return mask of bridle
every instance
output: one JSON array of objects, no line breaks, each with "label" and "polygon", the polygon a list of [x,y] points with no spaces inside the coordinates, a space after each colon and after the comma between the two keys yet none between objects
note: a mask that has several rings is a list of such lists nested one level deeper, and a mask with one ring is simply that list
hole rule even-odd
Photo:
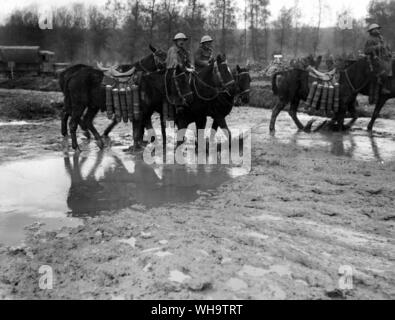
[{"label": "bridle", "polygon": [[[184,71],[178,74],[175,74],[176,71],[174,69],[174,73],[172,75],[172,79],[174,80],[174,84],[176,89],[179,96],[182,100],[184,105],[188,104],[187,103],[185,98],[189,96],[194,94],[192,93],[194,92],[190,91],[184,94],[181,91],[180,86],[178,80],[178,78],[183,77],[187,77],[186,72]],[[168,91],[167,84],[167,80],[168,70],[166,70],[165,77],[165,90],[167,99],[171,104],[171,102]]]},{"label": "bridle", "polygon": [[241,96],[250,92],[250,89],[247,89],[243,91],[241,91],[242,89],[240,86],[240,76],[245,75],[247,75],[249,78],[250,80],[250,76],[248,71],[244,71],[240,72],[236,71],[236,81],[239,93],[238,91],[237,96]]},{"label": "bridle", "polygon": [[[221,85],[221,89],[220,89],[209,84],[200,78],[198,74],[194,72],[194,76],[192,81],[193,87],[198,98],[204,101],[210,101],[214,100],[224,93],[228,95],[230,97],[231,95],[229,91],[229,86],[233,85],[236,81],[233,79],[225,84],[224,81],[218,66],[214,66],[215,74],[216,74]],[[202,85],[207,88],[216,92],[213,95],[209,97],[205,97],[200,94],[198,89],[197,87],[196,80]],[[226,61],[222,62],[220,63],[226,65],[228,65]]]},{"label": "bridle", "polygon": [[161,71],[161,65],[165,62],[161,60],[161,59],[157,54],[156,52],[152,52],[151,54],[153,57],[156,70],[152,71],[148,70],[145,66],[144,68],[143,61],[147,58],[144,58],[138,61],[138,66],[142,69],[145,74],[149,75],[149,74]]},{"label": "bridle", "polygon": [[[214,70],[216,71],[217,75],[222,86],[226,88],[234,84],[235,82],[235,80],[233,79],[226,83],[225,84],[223,78],[219,69],[218,62],[215,62]],[[231,75],[231,73],[228,66],[227,66],[227,62],[226,60],[220,63],[222,65],[226,65]]]}]

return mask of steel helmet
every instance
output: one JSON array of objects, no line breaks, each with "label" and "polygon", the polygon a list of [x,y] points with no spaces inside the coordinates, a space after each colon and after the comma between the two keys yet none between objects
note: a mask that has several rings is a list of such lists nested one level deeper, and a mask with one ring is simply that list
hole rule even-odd
[{"label": "steel helmet", "polygon": [[208,35],[206,35],[202,37],[200,42],[201,44],[207,42],[211,42],[214,40]]},{"label": "steel helmet", "polygon": [[184,34],[182,33],[178,33],[174,36],[173,41],[180,40],[186,40],[189,38]]},{"label": "steel helmet", "polygon": [[368,28],[368,32],[369,32],[375,29],[381,29],[381,28],[378,24],[374,23],[372,24],[370,24]]}]

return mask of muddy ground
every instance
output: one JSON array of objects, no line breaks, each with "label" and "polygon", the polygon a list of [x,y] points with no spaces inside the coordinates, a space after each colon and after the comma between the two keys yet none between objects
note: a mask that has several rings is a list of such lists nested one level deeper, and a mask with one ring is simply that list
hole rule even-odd
[{"label": "muddy ground", "polygon": [[[367,118],[360,119],[350,133],[317,133],[309,135],[298,131],[286,113],[279,115],[276,135],[268,135],[269,111],[261,109],[244,107],[235,109],[229,117],[230,128],[248,127],[252,129],[252,165],[249,174],[220,175],[215,184],[207,182],[217,171],[200,176],[193,168],[176,179],[177,170],[166,173],[155,168],[156,182],[152,185],[141,170],[140,178],[119,186],[123,174],[106,179],[105,174],[87,181],[82,190],[90,193],[96,183],[119,190],[131,187],[137,200],[131,203],[113,199],[117,206],[83,216],[78,211],[89,211],[85,205],[96,198],[79,202],[75,208],[65,197],[60,199],[65,207],[62,218],[78,218],[76,226],[46,231],[43,217],[53,214],[50,209],[39,215],[34,215],[35,207],[20,208],[15,205],[23,195],[15,195],[14,207],[0,206],[0,215],[27,214],[24,244],[14,243],[0,245],[0,298],[122,299],[395,299],[395,253],[394,238],[395,216],[395,121],[379,119],[375,132],[371,136],[366,133]],[[6,166],[19,165],[23,167],[49,158],[66,162],[75,160],[72,150],[65,153],[67,143],[60,137],[58,120],[46,120],[0,125],[0,173],[12,177],[13,171]],[[103,153],[108,156],[120,158],[122,163],[139,163],[139,155],[123,154],[122,149],[130,144],[130,128],[123,124],[115,129],[109,146]],[[39,267],[46,264],[54,269],[53,290],[40,290],[39,285]],[[40,188],[26,181],[30,191],[35,189],[43,204],[58,196],[45,193],[46,185],[51,189],[54,180],[43,174]],[[99,151],[94,142],[84,141],[80,135],[83,152],[79,157],[96,159]],[[352,289],[339,290],[341,268],[352,271]],[[96,120],[101,132],[109,122],[103,115]],[[152,203],[149,198],[164,199],[158,203]],[[301,116],[305,123],[311,117]]]}]

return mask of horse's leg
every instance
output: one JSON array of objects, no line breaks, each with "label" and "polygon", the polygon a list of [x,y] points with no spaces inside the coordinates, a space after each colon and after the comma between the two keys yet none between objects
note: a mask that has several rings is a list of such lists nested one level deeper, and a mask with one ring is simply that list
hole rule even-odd
[{"label": "horse's leg", "polygon": [[350,102],[349,107],[348,109],[351,117],[351,119],[348,123],[344,125],[344,129],[347,130],[351,128],[354,123],[355,123],[358,118],[356,110],[356,100]]},{"label": "horse's leg", "polygon": [[103,134],[104,137],[108,137],[108,136],[113,129],[118,123],[118,122],[115,118],[115,116],[111,123],[105,130]]},{"label": "horse's leg", "polygon": [[200,133],[202,134],[202,138],[204,139],[204,135],[207,121],[207,117],[205,116],[203,116],[196,119],[196,127],[195,144],[196,150],[198,150],[199,135],[199,131],[202,130],[204,130]]},{"label": "horse's leg", "polygon": [[228,126],[225,118],[217,118],[215,120],[220,128],[228,135],[229,144],[231,144],[232,139],[232,135],[230,130]]},{"label": "horse's leg", "polygon": [[160,121],[161,131],[162,139],[163,151],[167,150],[166,149],[167,142],[166,127],[166,121],[163,112],[161,112],[160,115]]},{"label": "horse's leg", "polygon": [[367,128],[368,131],[372,131],[373,129],[374,124],[379,115],[381,111],[381,110],[385,104],[387,99],[382,97],[380,97],[380,98],[376,105],[370,121]]},{"label": "horse's leg", "polygon": [[298,128],[299,130],[303,130],[304,128],[303,124],[300,121],[297,116],[297,111],[299,103],[299,101],[292,101],[290,107],[289,114]]},{"label": "horse's leg", "polygon": [[83,112],[85,108],[81,106],[75,105],[72,108],[72,112],[70,122],[69,121],[70,132],[72,143],[72,148],[76,151],[81,151],[78,145],[76,133],[78,126],[78,124],[81,118]]},{"label": "horse's leg", "polygon": [[[151,117],[152,116],[148,117],[147,118],[144,125],[146,130],[154,130],[153,127]],[[155,141],[156,137],[154,134],[152,137],[151,135],[150,143],[156,142]],[[160,112],[160,116],[161,118],[161,114]]]},{"label": "horse's leg", "polygon": [[88,110],[85,115],[83,120],[88,129],[91,131],[94,136],[96,141],[99,148],[102,149],[104,148],[104,144],[102,139],[100,135],[96,129],[93,124],[93,120],[94,118],[97,114],[99,110],[94,108],[88,108]]},{"label": "horse's leg", "polygon": [[65,138],[68,134],[68,131],[67,124],[70,114],[65,110],[62,110],[61,117],[61,133]]},{"label": "horse's leg", "polygon": [[271,132],[274,132],[275,130],[275,125],[277,117],[279,114],[284,108],[286,104],[279,100],[273,109],[270,122],[270,127],[269,127]]},{"label": "horse's leg", "polygon": [[79,119],[79,124],[81,128],[83,131],[83,135],[88,139],[92,138],[91,137],[91,136],[86,124],[83,119]]}]

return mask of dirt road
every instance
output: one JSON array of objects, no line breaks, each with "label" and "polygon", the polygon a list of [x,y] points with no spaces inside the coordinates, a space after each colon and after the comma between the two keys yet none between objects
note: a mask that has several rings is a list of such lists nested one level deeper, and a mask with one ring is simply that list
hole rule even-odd
[{"label": "dirt road", "polygon": [[[81,157],[88,159],[78,176],[63,174],[67,168],[75,168],[72,155],[63,156],[65,145],[59,134],[59,121],[47,121],[25,125],[1,125],[0,173],[12,178],[13,168],[47,168],[48,174],[43,174],[39,187],[30,180],[26,182],[30,190],[36,190],[39,202],[31,191],[31,197],[16,194],[13,201],[0,205],[0,213],[4,218],[20,213],[22,221],[14,222],[15,231],[24,223],[30,225],[23,245],[11,244],[0,246],[0,298],[165,299],[364,299],[395,299],[395,254],[394,237],[395,215],[395,137],[393,120],[378,120],[377,130],[371,137],[365,132],[367,119],[360,119],[352,132],[347,134],[299,134],[286,113],[280,114],[275,137],[268,134],[269,111],[241,107],[230,114],[230,127],[252,127],[252,170],[248,173],[232,174],[231,168],[200,172],[195,168],[186,169],[142,168],[137,157],[123,154],[121,148],[130,142],[130,129],[123,124],[116,129],[112,138],[112,148],[107,149],[97,167],[98,150],[94,143],[82,142],[84,151]],[[54,276],[53,290],[42,290],[39,286],[41,265],[51,266]],[[69,222],[60,230],[33,222],[47,222],[55,216]],[[24,184],[10,178],[8,191]],[[102,210],[93,215],[90,205],[96,202]],[[102,117],[97,122],[101,131],[108,122]],[[18,205],[18,199],[25,199],[25,206]],[[91,166],[99,170],[96,174],[90,173]],[[0,226],[7,223],[7,218],[0,219]],[[128,172],[141,174],[128,178]],[[161,199],[157,204],[149,199]]]}]

